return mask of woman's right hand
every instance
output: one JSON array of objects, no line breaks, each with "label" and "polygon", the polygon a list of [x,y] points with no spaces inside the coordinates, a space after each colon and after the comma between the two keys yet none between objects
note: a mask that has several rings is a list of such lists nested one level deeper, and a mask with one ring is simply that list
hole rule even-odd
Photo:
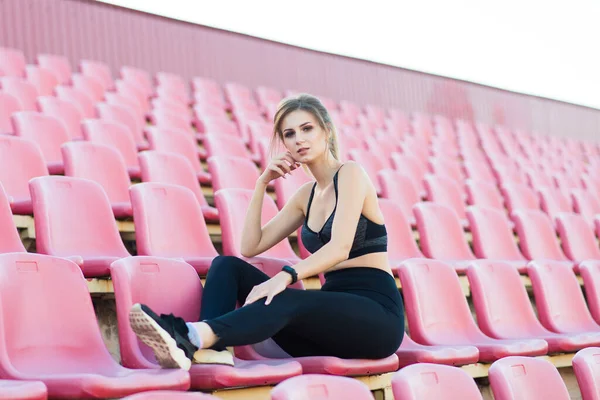
[{"label": "woman's right hand", "polygon": [[285,175],[298,168],[302,164],[295,161],[292,156],[291,152],[284,152],[273,158],[265,170],[260,176],[259,180],[266,185],[273,180],[283,176],[284,180],[287,177]]}]

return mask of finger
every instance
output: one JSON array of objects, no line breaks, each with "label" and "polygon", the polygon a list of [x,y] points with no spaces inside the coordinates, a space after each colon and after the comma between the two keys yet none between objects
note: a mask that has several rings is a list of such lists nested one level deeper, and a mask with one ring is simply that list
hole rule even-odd
[{"label": "finger", "polygon": [[279,167],[287,173],[289,173],[291,170],[291,165],[286,162],[285,160],[282,160],[277,163],[277,164]]},{"label": "finger", "polygon": [[272,170],[274,172],[279,173],[281,177],[284,177],[285,173],[276,165],[274,164],[270,166],[270,170]]},{"label": "finger", "polygon": [[275,295],[276,294],[272,292],[268,294],[265,302],[265,305],[269,305],[270,304],[272,300]]}]

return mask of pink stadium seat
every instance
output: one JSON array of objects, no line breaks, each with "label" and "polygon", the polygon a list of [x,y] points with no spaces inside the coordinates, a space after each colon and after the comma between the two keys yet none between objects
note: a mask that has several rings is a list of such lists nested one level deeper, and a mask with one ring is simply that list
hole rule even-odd
[{"label": "pink stadium seat", "polygon": [[488,164],[483,162],[470,161],[466,161],[463,165],[468,179],[472,179],[474,181],[479,181],[486,182],[490,184],[495,184],[495,178],[493,173]]},{"label": "pink stadium seat", "polygon": [[49,170],[50,174],[60,174],[64,172],[64,167],[60,147],[70,139],[65,126],[59,120],[41,113],[29,111],[21,111],[13,114],[11,118],[15,135],[33,141],[39,146],[41,150]]},{"label": "pink stadium seat", "polygon": [[25,69],[26,63],[25,57],[22,51],[17,49],[2,47],[0,47],[0,69],[6,76],[24,77],[25,73]]},{"label": "pink stadium seat", "polygon": [[58,55],[48,54],[39,54],[37,57],[37,62],[40,67],[47,69],[53,72],[57,79],[60,84],[67,84],[71,82],[71,72],[72,74],[71,66],[69,61],[66,57]]},{"label": "pink stadium seat", "polygon": [[143,182],[150,182],[172,184],[186,187],[193,192],[200,205],[204,217],[207,221],[218,222],[219,218],[218,212],[216,208],[209,205],[199,185],[197,176],[188,160],[183,156],[175,153],[154,151],[146,151],[139,154],[139,161],[141,169],[141,177]]},{"label": "pink stadium seat", "polygon": [[96,118],[96,112],[93,100],[85,93],[79,90],[69,86],[56,86],[55,88],[56,96],[60,99],[68,101],[74,104],[78,108],[81,113],[83,118]]},{"label": "pink stadium seat", "polygon": [[192,191],[184,187],[174,185],[155,183],[144,183],[135,185],[130,188],[131,199],[133,206],[138,254],[143,255],[183,259],[194,267],[200,275],[205,276],[213,260],[218,254],[213,245],[199,204]]},{"label": "pink stadium seat", "polygon": [[8,400],[47,400],[47,388],[42,382],[36,381],[1,380],[0,381],[0,398]]},{"label": "pink stadium seat", "polygon": [[132,114],[139,129],[146,124],[146,116],[144,110],[136,97],[127,96],[119,93],[111,92],[106,92],[104,97],[107,104],[117,106],[124,107],[130,110],[131,116]]},{"label": "pink stadium seat", "polygon": [[[22,252],[26,252],[14,222],[10,206],[9,199],[0,183],[0,253]],[[2,390],[0,384],[0,399]]]},{"label": "pink stadium seat", "polygon": [[270,87],[260,86],[255,89],[257,99],[262,106],[265,107],[269,106],[271,104],[277,104],[283,99],[281,92],[278,90]]},{"label": "pink stadium seat", "polygon": [[404,298],[407,305],[419,305],[406,307],[406,313],[412,336],[418,343],[432,345],[470,345],[479,348],[481,362],[491,362],[497,359],[511,355],[537,355],[546,354],[548,344],[543,340],[502,340],[489,338],[483,334],[475,324],[466,299],[461,288],[457,274],[450,265],[438,261],[425,259],[413,259],[403,262],[399,268]]},{"label": "pink stadium seat", "polygon": [[164,128],[170,130],[176,130],[184,132],[193,137],[194,133],[191,122],[191,118],[188,117],[180,112],[168,108],[160,107],[152,110],[149,116],[152,124],[157,126],[159,128]]},{"label": "pink stadium seat", "polygon": [[105,145],[82,141],[69,143],[62,146],[62,152],[65,165],[65,176],[86,179],[94,181],[101,185],[107,195],[116,218],[126,218],[131,217],[133,213],[128,190],[131,183],[124,160],[119,152],[115,149]]},{"label": "pink stadium seat", "polygon": [[[435,158],[430,158],[428,163],[430,172],[435,175],[439,175],[446,176],[454,181],[458,185],[462,185],[465,179],[461,168],[461,164],[454,159],[450,159],[446,157],[441,157],[437,158],[433,157]],[[445,144],[444,147],[448,147]]]},{"label": "pink stadium seat", "polygon": [[105,91],[102,82],[98,78],[87,76],[77,73],[76,73],[71,76],[72,83],[74,88],[79,90],[85,93],[95,102],[100,102],[104,100],[104,93]]},{"label": "pink stadium seat", "polygon": [[428,364],[416,364],[402,369],[394,374],[392,378],[392,388],[395,399],[401,400],[440,400],[444,399],[479,400],[483,400],[478,387],[474,380],[464,371],[459,368],[444,365]]},{"label": "pink stadium seat", "polygon": [[40,176],[44,176],[48,175],[48,170],[41,152],[38,146],[29,140],[12,136],[0,135],[0,182],[7,194],[11,209],[14,214],[29,215],[33,213],[31,198],[28,183],[30,179]]},{"label": "pink stadium seat", "polygon": [[33,204],[37,252],[65,258],[73,261],[80,266],[86,277],[107,276],[111,262],[120,258],[129,256],[120,236],[107,195],[99,184],[89,180],[58,176],[33,178],[29,183]]},{"label": "pink stadium seat", "polygon": [[532,261],[528,267],[528,274],[531,280],[539,319],[546,328],[556,333],[579,333],[584,334],[597,333],[600,329],[589,312],[579,283],[571,268],[562,263],[548,260]]},{"label": "pink stadium seat", "polygon": [[58,84],[58,80],[54,74],[50,70],[34,65],[26,65],[26,80],[36,87],[37,91],[40,96],[53,96],[55,88]]},{"label": "pink stadium seat", "polygon": [[20,111],[20,105],[17,99],[13,96],[7,93],[0,91],[0,134],[13,134],[13,129],[11,119],[12,114]]},{"label": "pink stadium seat", "polygon": [[173,400],[216,400],[219,398],[214,396],[207,394],[199,392],[189,392],[167,391],[147,391],[149,392],[144,392],[125,397],[121,400],[166,400],[164,399]]},{"label": "pink stadium seat", "polygon": [[391,155],[391,162],[394,169],[398,171],[402,172],[413,179],[413,182],[420,196],[424,197],[425,193],[423,178],[425,177],[426,171],[420,160],[414,155],[405,153],[401,154],[396,154]]},{"label": "pink stadium seat", "polygon": [[544,339],[548,344],[548,352],[553,353],[566,353],[575,351],[588,346],[598,345],[600,341],[600,333],[588,333],[560,334],[552,332],[542,326],[536,317],[526,290],[517,271],[503,262],[487,261],[482,260],[472,262],[467,272],[478,324],[483,333],[493,338],[500,339]]},{"label": "pink stadium seat", "polygon": [[150,75],[147,71],[137,68],[129,66],[122,66],[120,69],[120,74],[124,81],[130,82],[136,86],[138,86],[145,96],[149,96],[153,90],[153,86],[152,79]]},{"label": "pink stadium seat", "polygon": [[400,368],[413,364],[420,363],[428,363],[454,365],[464,365],[476,363],[479,357],[479,350],[473,346],[432,346],[422,345],[415,342],[405,333],[400,348],[396,351],[400,364]]},{"label": "pink stadium seat", "polygon": [[582,215],[586,220],[591,222],[596,215],[600,214],[600,201],[595,193],[588,190],[580,189],[572,189],[571,192],[571,198],[573,203],[573,207],[575,212]]},{"label": "pink stadium seat", "polygon": [[35,86],[24,79],[19,77],[8,76],[0,78],[0,87],[4,93],[7,93],[16,98],[22,111],[36,111],[36,99],[38,95],[38,92]]},{"label": "pink stadium seat", "polygon": [[522,252],[525,257],[530,260],[540,259],[541,260],[551,260],[561,262],[572,268],[575,264],[571,261],[569,261],[562,251],[557,241],[556,234],[552,223],[550,219],[546,214],[539,210],[518,210],[513,213],[513,217],[517,234],[519,238],[520,246]]},{"label": "pink stadium seat", "polygon": [[279,209],[282,209],[289,199],[305,184],[313,181],[313,177],[309,176],[309,172],[305,172],[303,168],[298,168],[287,175],[285,179],[276,179],[273,183],[276,196],[276,202]]},{"label": "pink stadium seat", "polygon": [[490,384],[495,400],[536,400],[540,399],[567,400],[571,398],[560,374],[551,362],[543,359],[537,359],[526,357],[508,357],[504,359],[496,361],[489,369],[489,378]]},{"label": "pink stadium seat", "polygon": [[155,97],[150,100],[150,102],[153,111],[165,111],[176,114],[180,114],[179,117],[187,119],[190,123],[185,129],[191,128],[191,116],[190,110],[186,104],[182,104],[178,102],[172,100],[159,97]]},{"label": "pink stadium seat", "polygon": [[[118,326],[120,334],[120,351],[123,364],[131,368],[159,368],[151,349],[137,339],[130,327],[128,312],[134,303],[146,304],[158,313],[174,313],[189,322],[197,322],[200,314],[202,291],[202,284],[196,271],[183,261],[156,257],[130,257],[115,262],[111,267],[111,274],[114,284]],[[246,386],[258,386],[274,384],[293,376],[298,375],[302,372],[301,366],[294,361],[282,360],[246,361],[235,359],[235,367],[212,364],[193,364],[189,372],[192,389],[210,389]],[[175,289],[177,296],[171,295]]]},{"label": "pink stadium seat", "polygon": [[380,170],[384,169],[382,162],[378,158],[377,154],[370,153],[365,150],[349,150],[349,158],[354,161],[360,164],[367,174],[379,195],[381,193],[381,189],[377,175]]},{"label": "pink stadium seat", "polygon": [[39,111],[62,122],[65,126],[68,134],[71,140],[83,139],[83,135],[81,131],[81,127],[82,115],[77,106],[68,101],[49,96],[41,96],[37,98],[37,104]]},{"label": "pink stadium seat", "polygon": [[492,208],[504,211],[504,201],[500,192],[495,183],[488,181],[476,181],[469,179],[466,182],[467,203],[470,205]]},{"label": "pink stadium seat", "polygon": [[469,261],[476,259],[466,241],[462,227],[457,215],[452,209],[444,205],[428,202],[422,202],[414,206],[413,211],[415,215],[420,239],[420,246],[426,257],[444,261],[450,264],[460,273],[465,273]]},{"label": "pink stadium seat", "polygon": [[136,147],[135,143],[127,127],[121,123],[101,120],[84,120],[82,123],[82,130],[84,139],[93,143],[105,145],[114,148],[120,153],[124,160],[129,174],[131,178],[138,178],[140,175],[140,170]]},{"label": "pink stadium seat", "polygon": [[271,392],[271,400],[303,400],[307,399],[316,400],[333,400],[342,399],[365,400],[372,400],[373,396],[367,385],[355,379],[346,377],[312,374],[291,378],[277,385]]},{"label": "pink stadium seat", "polygon": [[131,135],[138,149],[142,150],[148,148],[148,144],[145,138],[139,122],[135,117],[135,112],[131,107],[112,105],[105,103],[98,103],[96,106],[99,118],[106,121],[115,122],[122,124],[128,127]]},{"label": "pink stadium seat", "polygon": [[[0,312],[2,324],[0,335],[5,346],[0,349],[0,367],[9,379],[40,380],[47,386],[49,398],[117,398],[141,391],[162,389],[185,390],[189,388],[190,380],[187,372],[180,370],[134,370],[122,367],[114,360],[103,342],[86,281],[77,265],[66,259],[36,254],[13,253],[0,256],[0,294],[1,301]],[[42,336],[38,328],[41,322],[44,327]]]},{"label": "pink stadium seat", "polygon": [[[149,98],[144,89],[134,83],[130,81],[120,80],[116,80],[115,83],[116,93],[122,96],[132,99],[136,99],[139,104],[144,112],[148,112],[150,108]],[[153,91],[152,87],[150,90]]]},{"label": "pink stadium seat", "polygon": [[[240,132],[236,123],[230,120],[225,116],[220,116],[212,114],[204,115],[197,105],[194,108],[194,124],[199,132],[202,134],[210,133],[220,135],[226,135],[241,138],[247,140],[250,138],[244,138]],[[204,137],[204,135],[199,135],[200,139]]]},{"label": "pink stadium seat", "polygon": [[84,76],[90,76],[96,78],[102,84],[104,91],[114,88],[114,84],[110,68],[108,65],[102,62],[89,60],[81,60],[79,64],[81,72]]},{"label": "pink stadium seat", "polygon": [[590,312],[596,323],[600,324],[600,260],[585,260],[579,266],[579,274],[583,280],[587,304]]},{"label": "pink stadium seat", "polygon": [[466,208],[463,197],[462,191],[455,181],[443,175],[426,175],[424,181],[428,201],[443,205],[449,207],[455,212],[464,228],[468,228],[468,222],[466,219]]},{"label": "pink stadium seat", "polygon": [[542,188],[550,188],[554,186],[553,181],[550,176],[549,176],[543,172],[534,170],[535,169],[530,169],[525,171],[526,179],[529,186],[535,190]]},{"label": "pink stadium seat", "polygon": [[211,182],[211,175],[205,171],[200,161],[198,151],[198,147],[193,136],[189,135],[185,132],[172,129],[154,127],[146,129],[146,134],[148,138],[149,149],[164,152],[170,152],[179,154],[185,157],[191,164],[197,176],[197,179],[202,183],[206,183]]},{"label": "pink stadium seat", "polygon": [[568,213],[559,213],[556,218],[557,228],[564,253],[568,258],[578,264],[583,261],[588,260],[596,260],[600,261],[600,249],[593,230],[589,223],[580,214]]},{"label": "pink stadium seat", "polygon": [[258,157],[252,155],[248,150],[239,136],[234,136],[225,134],[211,133],[207,133],[204,138],[203,143],[208,157],[215,156],[229,156],[246,158],[255,162],[259,161]]},{"label": "pink stadium seat", "polygon": [[537,189],[540,199],[542,210],[551,217],[553,223],[559,213],[570,213],[573,211],[571,205],[570,200],[559,190],[552,187],[541,187]]},{"label": "pink stadium seat", "polygon": [[[250,200],[253,194],[253,190],[239,189],[221,189],[215,193],[214,197],[215,205],[219,211],[222,234],[223,250],[223,255],[230,255],[243,258],[240,248],[241,244],[241,235],[244,223],[246,211],[248,208]],[[288,239],[286,238],[259,256],[249,260],[252,264],[253,259],[258,259],[261,263],[263,259],[270,259],[273,261],[266,261],[267,265],[271,263],[282,265],[288,262],[294,264],[298,262],[299,258],[294,252]],[[265,194],[263,203],[262,214],[262,227],[277,214],[278,210],[273,199]]]},{"label": "pink stadium seat", "polygon": [[503,184],[501,189],[508,211],[512,213],[517,210],[523,209],[534,210],[540,210],[540,201],[535,191],[524,184],[511,183],[509,184]]},{"label": "pink stadium seat", "polygon": [[578,384],[582,398],[582,400],[600,400],[600,367],[598,361],[600,357],[600,348],[596,347],[590,347],[579,351],[572,359],[572,365]]},{"label": "pink stadium seat", "polygon": [[527,260],[521,253],[514,239],[511,223],[503,212],[496,209],[477,206],[470,206],[467,211],[467,217],[469,221],[471,229],[473,241],[473,249],[475,254],[478,258],[496,260],[512,266],[522,273],[527,272]]},{"label": "pink stadium seat", "polygon": [[403,212],[399,205],[391,199],[379,199],[379,206],[386,222],[388,238],[388,257],[390,261],[390,265],[394,273],[397,274],[397,269],[400,264],[407,259],[414,258],[424,258],[414,239],[411,229]]},{"label": "pink stadium seat", "polygon": [[414,184],[414,180],[404,172],[400,171],[385,169],[378,172],[378,178],[381,189],[381,197],[395,202],[401,209],[405,219],[413,226],[417,225],[413,214],[412,209],[414,205],[421,201],[417,188]]},{"label": "pink stadium seat", "polygon": [[234,156],[222,156],[210,156],[207,161],[209,172],[212,178],[212,183],[213,191],[215,192],[221,189],[243,189],[254,190],[257,181],[260,175],[256,166],[250,159]]}]

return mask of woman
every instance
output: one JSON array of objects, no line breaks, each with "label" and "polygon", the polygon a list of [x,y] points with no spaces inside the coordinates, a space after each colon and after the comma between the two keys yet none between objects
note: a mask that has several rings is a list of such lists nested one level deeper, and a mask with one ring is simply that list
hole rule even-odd
[{"label": "woman", "polygon": [[[388,263],[387,252],[387,235],[375,188],[363,169],[356,162],[340,162],[336,131],[329,114],[317,98],[308,94],[283,100],[275,114],[273,142],[281,141],[287,151],[274,158],[257,181],[246,217],[241,247],[244,257],[253,257],[267,250],[302,226],[301,236],[303,244],[312,254],[292,267],[284,266],[281,272],[270,278],[250,264],[238,258],[221,256],[215,258],[208,273],[202,299],[201,323],[188,323],[172,315],[157,315],[145,305],[135,304],[130,313],[131,326],[140,339],[152,348],[160,365],[165,368],[190,368],[191,362],[233,364],[233,358],[225,347],[252,344],[271,338],[281,347],[283,355],[374,359],[387,357],[398,349],[404,333],[404,319],[402,301]],[[261,228],[261,211],[267,185],[275,179],[283,178],[301,165],[309,169],[315,181],[303,185],[270,222]],[[292,283],[325,272],[326,282],[319,291],[305,291],[287,287]]]}]

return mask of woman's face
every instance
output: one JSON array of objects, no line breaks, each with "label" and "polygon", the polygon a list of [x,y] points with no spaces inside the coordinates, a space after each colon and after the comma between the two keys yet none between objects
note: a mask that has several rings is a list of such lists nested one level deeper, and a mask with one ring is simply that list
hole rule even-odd
[{"label": "woman's face", "polygon": [[307,111],[301,110],[297,110],[290,113],[282,120],[281,127],[282,137],[284,145],[296,161],[302,163],[309,163],[314,160],[324,156],[327,148],[327,142],[328,132],[320,126],[317,120],[313,114]]}]

